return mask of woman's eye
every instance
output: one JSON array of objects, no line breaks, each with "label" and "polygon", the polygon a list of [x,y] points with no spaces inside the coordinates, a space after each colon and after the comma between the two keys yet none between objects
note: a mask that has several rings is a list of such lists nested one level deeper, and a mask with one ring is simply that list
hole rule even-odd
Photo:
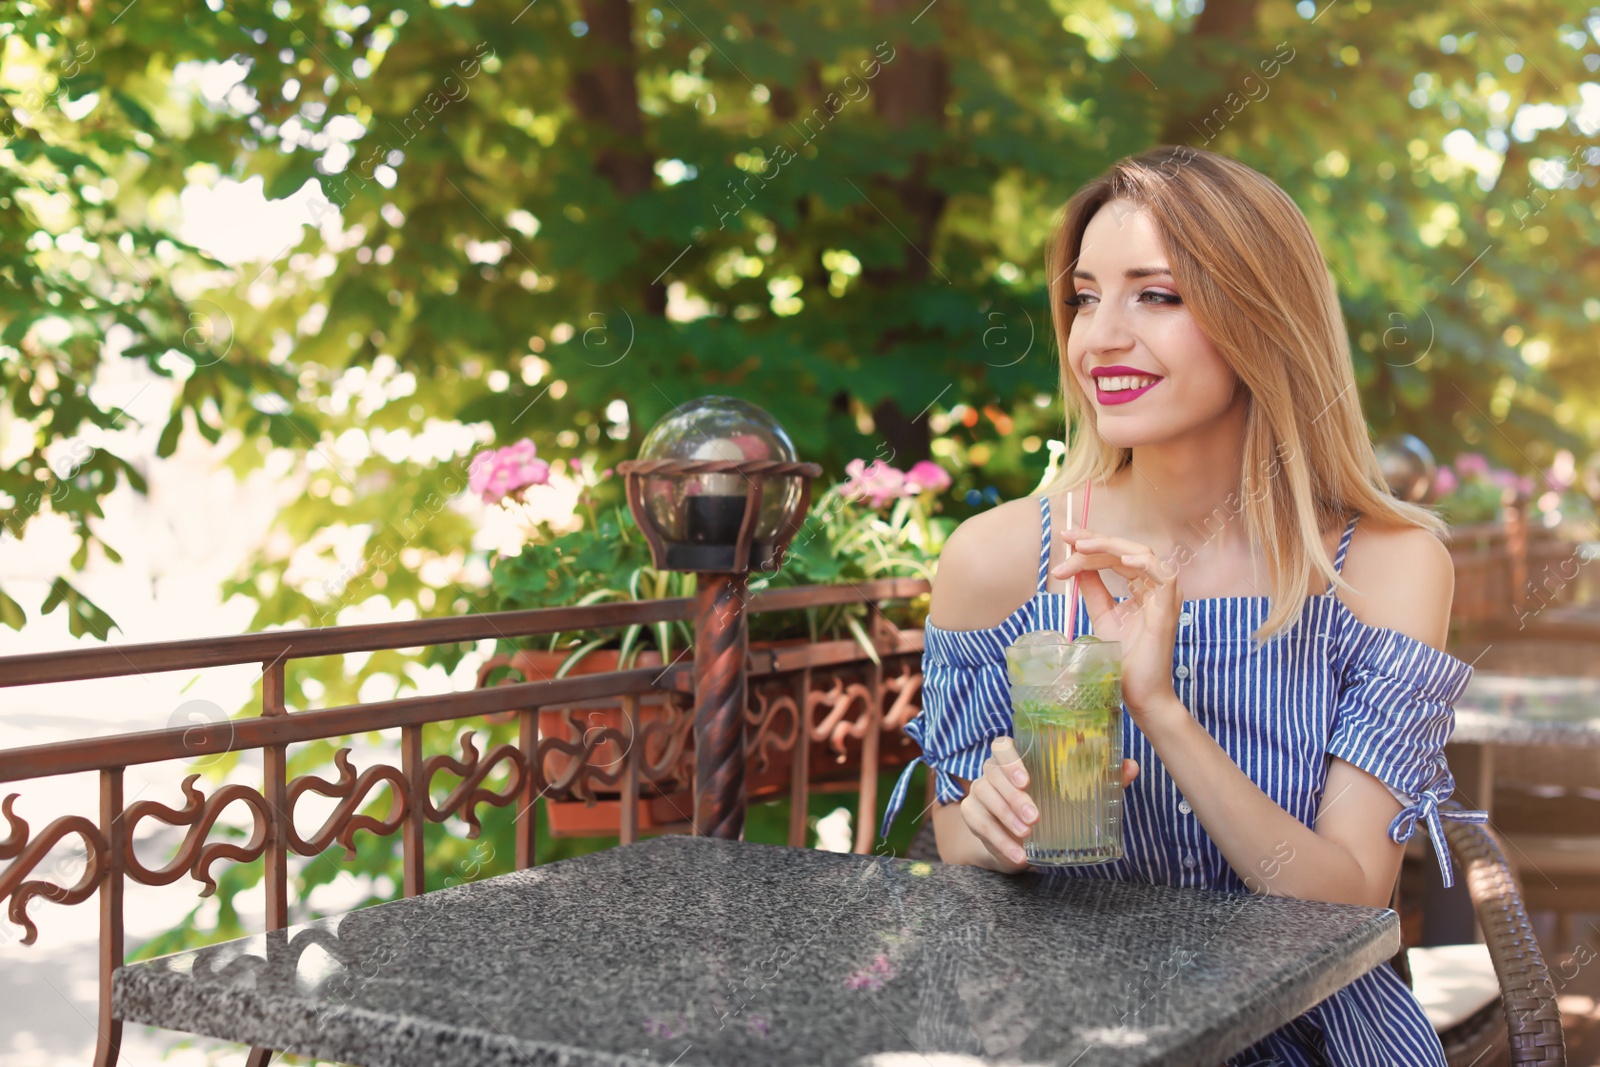
[{"label": "woman's eye", "polygon": [[[1182,298],[1177,295],[1154,290],[1146,290],[1140,293],[1139,299],[1144,302],[1168,306],[1174,306],[1182,303]],[[1091,293],[1079,293],[1064,299],[1064,304],[1073,307],[1079,307],[1092,306],[1092,302],[1098,302],[1098,297]],[[1155,297],[1155,301],[1144,301],[1148,297]]]}]

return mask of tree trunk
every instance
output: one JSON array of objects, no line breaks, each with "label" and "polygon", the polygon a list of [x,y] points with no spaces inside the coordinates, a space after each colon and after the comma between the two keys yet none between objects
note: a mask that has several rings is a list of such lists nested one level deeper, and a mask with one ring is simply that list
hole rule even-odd
[{"label": "tree trunk", "polygon": [[[650,155],[644,147],[645,133],[636,84],[636,55],[632,38],[632,7],[628,0],[582,0],[582,12],[589,31],[573,46],[574,70],[568,96],[580,117],[606,131],[606,141],[596,154],[596,169],[624,199],[649,191],[654,167]],[[640,301],[648,313],[664,316],[667,302],[665,284],[644,283]]]},{"label": "tree trunk", "polygon": [[[1187,40],[1176,47],[1187,47],[1199,62],[1206,62],[1212,41],[1254,40],[1260,0],[1208,0]],[[1186,106],[1182,103],[1169,114],[1161,134],[1162,143],[1174,145],[1199,145],[1209,140],[1198,128],[1199,122],[1218,108],[1229,93],[1237,91],[1238,83],[1249,70],[1240,71],[1234,63],[1218,63],[1215,68],[1223,78],[1223,86],[1217,94],[1203,100],[1189,100]]]},{"label": "tree trunk", "polygon": [[[951,91],[948,60],[939,49],[914,47],[895,41],[893,55],[874,80],[872,95],[876,114],[891,128],[900,131],[920,119],[942,128]],[[884,205],[882,209],[910,222],[904,226],[910,244],[900,268],[864,270],[862,282],[879,290],[907,283],[925,283],[932,278],[934,242],[948,197],[927,181],[932,160],[919,152],[903,179],[883,179],[875,186],[891,191],[898,205]],[[906,413],[896,397],[883,397],[871,407],[876,433],[888,447],[884,460],[902,468],[931,457],[931,435],[926,417]],[[872,0],[872,13],[878,17],[911,16],[925,7],[925,0]],[[881,336],[878,351],[887,351],[901,338],[895,331]]]}]

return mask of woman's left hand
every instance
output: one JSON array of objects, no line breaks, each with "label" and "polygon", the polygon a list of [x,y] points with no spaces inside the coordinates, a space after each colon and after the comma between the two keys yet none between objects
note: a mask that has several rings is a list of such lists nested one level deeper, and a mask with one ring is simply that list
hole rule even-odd
[{"label": "woman's left hand", "polygon": [[[1152,709],[1177,705],[1172,666],[1177,621],[1182,599],[1174,568],[1159,561],[1151,548],[1122,538],[1099,535],[1091,529],[1081,528],[1060,531],[1070,554],[1052,573],[1068,581],[1076,574],[1096,637],[1121,643],[1124,701],[1135,722]],[[1118,604],[1107,588],[1098,570],[1106,567],[1129,582],[1130,598]]]}]

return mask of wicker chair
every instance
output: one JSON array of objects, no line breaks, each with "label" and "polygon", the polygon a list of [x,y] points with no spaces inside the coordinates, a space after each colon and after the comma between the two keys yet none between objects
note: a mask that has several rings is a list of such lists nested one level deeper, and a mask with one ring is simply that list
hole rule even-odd
[{"label": "wicker chair", "polygon": [[[1501,998],[1440,1034],[1450,1067],[1495,1067],[1499,1065],[1562,1067],[1567,1063],[1561,1020],[1555,990],[1535,938],[1514,875],[1497,843],[1482,825],[1444,820],[1445,833],[1460,876],[1468,886],[1501,990]],[[931,816],[923,821],[908,848],[907,858],[940,863]],[[1410,985],[1410,973],[1404,947],[1391,962]]]},{"label": "wicker chair", "polygon": [[1492,835],[1481,825],[1445,819],[1444,826],[1450,849],[1470,893],[1501,990],[1501,1000],[1440,1035],[1451,1065],[1490,1067],[1494,1064],[1535,1065],[1566,1065],[1567,1058],[1556,992],[1536,940],[1513,871]]}]

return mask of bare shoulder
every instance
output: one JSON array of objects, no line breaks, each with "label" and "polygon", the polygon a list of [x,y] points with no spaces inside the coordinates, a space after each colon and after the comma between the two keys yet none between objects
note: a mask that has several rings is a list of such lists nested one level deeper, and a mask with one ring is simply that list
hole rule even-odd
[{"label": "bare shoulder", "polygon": [[1454,565],[1448,547],[1429,531],[1415,526],[1381,527],[1360,522],[1351,538],[1342,574],[1355,590],[1341,595],[1358,620],[1372,626],[1396,630],[1443,651],[1448,638],[1450,610],[1454,591]]},{"label": "bare shoulder", "polygon": [[929,619],[938,627],[951,630],[987,629],[1005,620],[1036,592],[1041,531],[1040,503],[1037,497],[1022,497],[967,518],[948,536],[940,555],[931,593]]}]

